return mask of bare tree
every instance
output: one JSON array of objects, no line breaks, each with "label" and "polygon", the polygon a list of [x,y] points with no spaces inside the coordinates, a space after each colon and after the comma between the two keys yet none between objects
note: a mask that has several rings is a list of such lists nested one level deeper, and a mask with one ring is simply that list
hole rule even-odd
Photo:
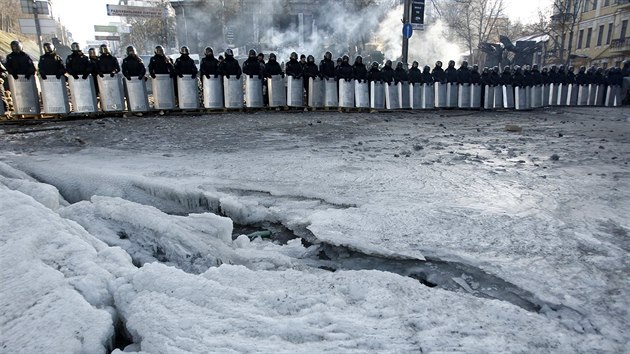
[{"label": "bare tree", "polygon": [[20,30],[18,24],[18,20],[21,15],[20,4],[18,0],[0,0],[0,30],[12,33],[19,33]]},{"label": "bare tree", "polygon": [[585,0],[554,0],[551,8],[546,11],[540,10],[538,22],[534,24],[534,29],[540,33],[549,35],[556,58],[567,65],[570,60],[573,48],[574,31],[576,24],[585,5]]},{"label": "bare tree", "polygon": [[474,49],[478,48],[480,44],[488,41],[495,30],[499,20],[507,20],[504,16],[504,0],[452,0],[451,4],[441,11],[446,21],[454,32],[455,36],[463,42],[467,47],[471,54],[471,61],[475,62],[479,62],[479,53],[475,54]]}]

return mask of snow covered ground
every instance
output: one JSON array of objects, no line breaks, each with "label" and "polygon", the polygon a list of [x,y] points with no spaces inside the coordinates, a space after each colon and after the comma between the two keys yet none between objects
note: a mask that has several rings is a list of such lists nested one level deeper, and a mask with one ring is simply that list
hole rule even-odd
[{"label": "snow covered ground", "polygon": [[[266,112],[45,122],[35,126],[0,125],[0,349],[5,353],[136,352],[156,353],[301,352],[430,352],[617,353],[629,351],[630,270],[630,113],[629,109],[565,108],[528,112],[472,112],[452,111],[413,113]],[[243,235],[258,230],[271,230],[273,239],[250,238]],[[523,131],[507,131],[506,125],[517,125]]]}]

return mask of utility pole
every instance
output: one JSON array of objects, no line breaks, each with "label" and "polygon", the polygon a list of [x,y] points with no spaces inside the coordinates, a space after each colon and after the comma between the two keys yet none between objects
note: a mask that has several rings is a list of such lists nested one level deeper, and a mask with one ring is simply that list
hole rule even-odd
[{"label": "utility pole", "polygon": [[[408,59],[408,55],[409,39],[405,36],[403,36],[402,47],[402,61],[406,67]],[[409,23],[409,19],[410,15],[409,13],[410,9],[410,0],[404,0],[404,7],[402,23],[405,24]]]},{"label": "utility pole", "polygon": [[40,25],[38,13],[37,2],[36,0],[32,0],[32,5],[34,20],[36,32],[37,41],[40,55],[42,55],[43,54],[42,45],[41,26]]}]

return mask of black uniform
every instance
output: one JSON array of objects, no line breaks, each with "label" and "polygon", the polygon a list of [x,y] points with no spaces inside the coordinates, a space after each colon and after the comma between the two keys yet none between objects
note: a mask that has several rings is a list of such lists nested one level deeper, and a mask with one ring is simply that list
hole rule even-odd
[{"label": "black uniform", "polygon": [[264,67],[261,64],[257,57],[253,56],[254,57],[250,56],[243,64],[243,66],[242,70],[244,74],[249,76],[252,77],[256,76],[262,79],[264,71]]},{"label": "black uniform", "polygon": [[585,68],[580,68],[580,70],[576,76],[576,84],[581,85],[588,85],[588,79]]},{"label": "black uniform", "polygon": [[404,82],[408,82],[409,80],[409,76],[407,72],[403,67],[402,63],[399,63],[394,71],[394,77],[395,83]]},{"label": "black uniform", "polygon": [[333,59],[328,59],[324,58],[320,63],[319,70],[323,78],[335,78],[335,63],[331,60]]},{"label": "black uniform", "polygon": [[127,79],[131,80],[132,77],[136,77],[142,79],[146,73],[146,69],[143,62],[141,58],[136,55],[129,55],[123,59],[122,66],[122,73]]},{"label": "black uniform", "polygon": [[[533,85],[542,85],[543,83],[543,78],[541,73],[537,67],[533,67],[530,73]],[[573,83],[574,79],[574,75],[570,70],[567,76],[567,80],[569,83]]]},{"label": "black uniform", "polygon": [[287,64],[286,62],[285,71],[286,75],[291,76],[297,79],[301,78],[303,74],[302,66],[298,60],[294,59],[290,59],[290,60]]},{"label": "black uniform", "polygon": [[445,69],[446,81],[449,83],[457,83],[458,79],[458,72],[454,65],[454,63],[450,63],[446,70]]},{"label": "black uniform", "polygon": [[308,62],[308,60],[304,67],[303,72],[305,79],[306,82],[310,78],[315,78],[319,76],[319,70],[317,65],[313,62]]},{"label": "black uniform", "polygon": [[47,53],[39,57],[38,69],[42,79],[46,80],[48,76],[54,76],[58,79],[65,74],[66,70],[62,58],[55,53]]},{"label": "black uniform", "polygon": [[6,64],[5,66],[9,74],[12,75],[16,80],[18,75],[22,75],[29,78],[35,74],[35,67],[33,62],[29,55],[22,51],[17,53],[13,52],[8,55],[6,60]]},{"label": "black uniform", "polygon": [[412,84],[417,83],[422,83],[422,73],[418,67],[416,66],[412,66],[409,71],[409,80]]},{"label": "black uniform", "polygon": [[513,83],[513,76],[509,69],[506,70],[505,69],[501,75],[500,84],[503,85],[512,85]]},{"label": "black uniform", "polygon": [[226,55],[224,62],[220,66],[220,70],[226,78],[230,78],[230,76],[235,76],[239,80],[242,73],[241,67],[236,59],[232,56]]},{"label": "black uniform", "polygon": [[434,81],[434,82],[445,83],[446,81],[446,74],[442,68],[436,65],[433,69],[432,74]]},{"label": "black uniform", "polygon": [[336,76],[338,80],[342,80],[349,81],[353,79],[353,67],[346,61],[342,61],[342,63],[337,67],[336,72]]},{"label": "black uniform", "polygon": [[353,71],[353,78],[359,82],[364,82],[367,80],[367,76],[368,74],[366,66],[362,62],[358,62],[358,58],[356,58],[354,63],[352,67]]},{"label": "black uniform", "polygon": [[394,70],[391,66],[391,62],[390,65],[386,64],[381,71],[381,75],[382,81],[386,82],[389,86],[393,81],[394,83]]},{"label": "black uniform", "polygon": [[150,60],[148,67],[150,76],[153,78],[157,75],[167,74],[174,78],[175,74],[175,70],[172,62],[170,58],[164,55],[155,54]]},{"label": "black uniform", "polygon": [[102,53],[99,57],[97,64],[98,73],[101,77],[106,74],[111,74],[109,75],[113,77],[116,73],[120,72],[120,66],[117,59],[109,53]]},{"label": "black uniform", "polygon": [[275,57],[270,56],[269,60],[266,64],[264,68],[264,75],[269,78],[273,76],[280,75],[284,76],[284,74],[280,65],[275,58]]},{"label": "black uniform", "polygon": [[470,83],[473,84],[480,84],[481,82],[481,76],[477,68],[476,67],[472,67],[474,68],[470,71]]},{"label": "black uniform", "polygon": [[[456,79],[459,84],[469,84],[471,80],[471,78],[470,71],[468,67],[464,65],[462,65],[457,71],[457,79]],[[447,68],[447,76],[449,76],[451,71],[449,66],[449,68]],[[449,82],[451,82],[450,79]]]},{"label": "black uniform", "polygon": [[209,78],[212,76],[216,78],[221,74],[219,68],[219,61],[215,58],[213,54],[204,56],[201,60],[200,65],[200,75],[205,76]]},{"label": "black uniform", "polygon": [[429,66],[425,66],[423,69],[422,76],[422,82],[426,84],[433,84],[434,82],[434,78],[432,74],[431,73],[430,68]]},{"label": "black uniform", "polygon": [[368,72],[367,77],[367,79],[371,82],[380,82],[382,81],[381,70],[377,67],[379,66],[372,66]]},{"label": "black uniform", "polygon": [[95,69],[90,59],[86,56],[80,51],[76,51],[67,57],[66,62],[66,68],[68,73],[76,79],[80,78],[87,79],[90,74],[92,74]]},{"label": "black uniform", "polygon": [[187,54],[181,54],[179,58],[176,59],[174,66],[175,72],[180,78],[185,75],[190,76],[193,78],[197,77],[198,70],[193,59]]}]

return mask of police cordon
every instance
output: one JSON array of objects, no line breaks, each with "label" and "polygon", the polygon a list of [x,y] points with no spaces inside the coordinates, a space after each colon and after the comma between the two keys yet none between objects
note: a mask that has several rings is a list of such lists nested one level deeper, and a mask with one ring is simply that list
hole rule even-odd
[{"label": "police cordon", "polygon": [[428,65],[421,70],[418,62],[414,62],[408,71],[400,61],[393,69],[389,59],[382,68],[374,61],[368,69],[359,55],[351,66],[347,54],[333,62],[331,53],[327,51],[318,66],[312,54],[298,61],[298,54],[293,52],[283,71],[273,52],[266,63],[264,54],[251,50],[242,68],[229,48],[216,59],[212,47],[206,47],[201,63],[197,64],[185,46],[180,49],[180,56],[173,62],[161,46],[157,46],[147,68],[133,46],[128,46],[121,66],[105,44],[99,48],[100,55],[85,56],[76,42],[72,46],[72,53],[64,62],[56,53],[53,45],[46,43],[37,68],[17,40],[10,44],[13,52],[7,56],[6,67],[0,67],[1,74],[9,81],[12,101],[1,104],[0,115],[6,118],[27,118],[32,117],[112,114],[126,112],[137,113],[179,111],[202,112],[208,110],[278,109],[282,108],[358,110],[499,109],[529,110],[549,106],[620,106],[628,93],[623,77],[630,69],[630,63],[624,63],[624,70],[581,67],[576,74],[573,68],[553,65],[541,70],[536,66],[495,68],[485,68],[480,72],[476,65],[470,68],[465,60],[458,69],[452,59],[445,70],[439,60],[432,70]]}]

